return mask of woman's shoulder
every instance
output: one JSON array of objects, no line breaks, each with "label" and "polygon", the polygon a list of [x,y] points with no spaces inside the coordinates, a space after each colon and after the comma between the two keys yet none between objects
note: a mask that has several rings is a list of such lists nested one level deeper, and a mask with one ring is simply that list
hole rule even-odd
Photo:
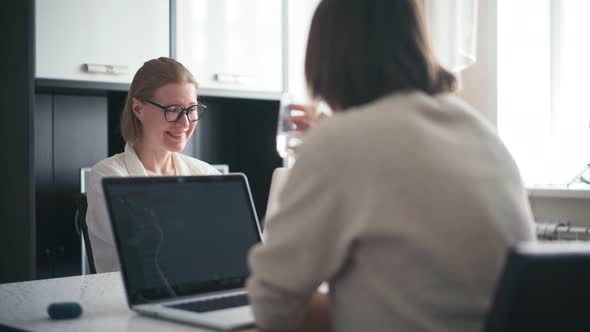
[{"label": "woman's shoulder", "polygon": [[119,153],[107,158],[100,161],[92,167],[91,176],[121,176],[128,175],[123,156],[123,153]]},{"label": "woman's shoulder", "polygon": [[478,111],[462,99],[454,94],[448,93],[431,95],[420,91],[396,92],[382,97],[370,103],[356,107],[344,112],[340,126],[348,128],[371,128],[375,130],[383,129],[391,132],[391,135],[406,137],[413,134],[421,135],[433,127],[450,127],[460,125],[465,125],[479,127],[489,127],[489,121]]},{"label": "woman's shoulder", "polygon": [[397,144],[406,146],[409,140],[417,149],[417,143],[430,144],[437,139],[438,128],[451,128],[458,125],[466,125],[478,127],[485,127],[485,121],[474,109],[457,97],[451,94],[431,95],[415,91],[394,93],[380,98],[369,103],[350,108],[344,111],[334,113],[332,117],[321,121],[309,131],[304,140],[305,150],[314,150],[316,155],[325,159],[327,152],[334,157],[341,156],[346,159],[350,159],[351,151],[357,154],[369,153],[376,148],[390,149]]},{"label": "woman's shoulder", "polygon": [[96,192],[100,192],[102,191],[100,183],[104,177],[120,177],[129,176],[129,172],[127,170],[124,162],[123,153],[120,153],[107,158],[100,161],[92,167],[89,175],[87,192],[89,197],[93,196]]},{"label": "woman's shoulder", "polygon": [[177,153],[178,158],[184,163],[190,173],[194,175],[204,175],[221,174],[216,168],[205,162],[196,158],[186,155],[179,153]]}]

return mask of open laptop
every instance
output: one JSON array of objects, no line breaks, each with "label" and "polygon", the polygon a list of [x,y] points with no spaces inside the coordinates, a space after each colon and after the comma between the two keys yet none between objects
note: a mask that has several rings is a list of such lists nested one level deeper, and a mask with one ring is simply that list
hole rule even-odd
[{"label": "open laptop", "polygon": [[213,176],[138,177],[103,178],[103,187],[119,257],[128,303],[131,309],[146,315],[223,330],[234,330],[254,325],[254,320],[243,285],[248,277],[247,254],[250,248],[261,241],[259,224],[246,177],[242,173]]}]

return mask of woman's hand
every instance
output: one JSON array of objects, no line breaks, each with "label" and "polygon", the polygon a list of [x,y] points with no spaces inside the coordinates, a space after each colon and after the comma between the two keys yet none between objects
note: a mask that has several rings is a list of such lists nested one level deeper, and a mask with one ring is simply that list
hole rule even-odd
[{"label": "woman's hand", "polygon": [[327,114],[318,112],[315,106],[313,105],[289,104],[289,109],[292,111],[300,111],[298,112],[294,112],[295,114],[290,117],[288,120],[296,126],[296,130],[301,131],[306,131],[310,128],[321,119],[326,118]]},{"label": "woman's hand", "polygon": [[[304,320],[294,332],[331,332],[332,330],[329,308],[328,294],[316,292],[313,296],[311,300]],[[262,329],[258,326],[257,331],[260,332],[278,332],[276,331],[271,331]]]}]

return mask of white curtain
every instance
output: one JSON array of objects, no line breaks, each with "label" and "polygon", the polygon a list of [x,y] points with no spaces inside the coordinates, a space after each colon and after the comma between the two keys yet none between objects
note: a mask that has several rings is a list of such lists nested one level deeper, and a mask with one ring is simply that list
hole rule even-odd
[{"label": "white curtain", "polygon": [[474,63],[476,59],[477,14],[478,12],[478,0],[424,0],[424,12],[428,33],[430,37],[432,45],[440,63],[447,69],[455,73],[460,72]]}]

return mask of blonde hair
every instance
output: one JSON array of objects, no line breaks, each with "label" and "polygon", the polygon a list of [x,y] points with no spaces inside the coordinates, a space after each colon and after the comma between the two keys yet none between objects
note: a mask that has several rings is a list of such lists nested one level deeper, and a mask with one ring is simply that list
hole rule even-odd
[{"label": "blonde hair", "polygon": [[133,105],[133,98],[143,101],[153,98],[156,90],[167,84],[176,83],[190,83],[194,84],[196,90],[198,84],[189,70],[176,60],[164,57],[147,61],[143,65],[136,73],[132,81],[121,117],[121,133],[125,142],[132,145],[140,139],[142,134],[142,128],[141,123],[134,114],[132,109]]}]

